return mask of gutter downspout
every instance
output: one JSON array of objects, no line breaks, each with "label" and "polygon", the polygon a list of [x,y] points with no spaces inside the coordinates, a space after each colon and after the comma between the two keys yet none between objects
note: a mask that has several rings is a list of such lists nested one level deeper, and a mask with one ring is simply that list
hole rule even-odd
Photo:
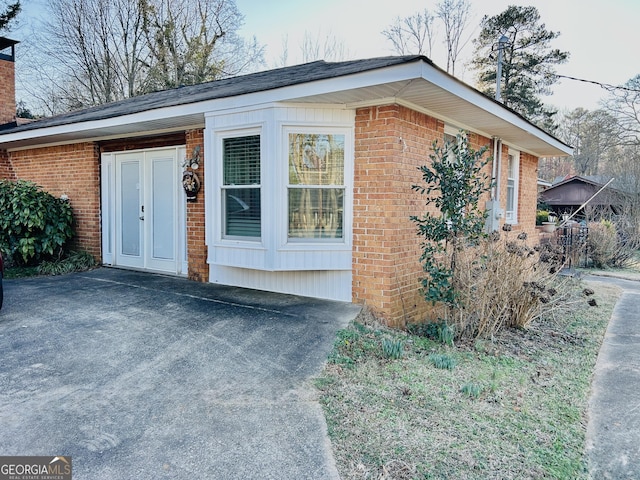
[{"label": "gutter downspout", "polygon": [[501,183],[502,161],[502,151],[503,143],[501,139],[498,139],[497,165],[496,189],[496,200],[499,204],[500,201],[501,189]]},{"label": "gutter downspout", "polygon": [[500,159],[498,156],[500,139],[497,137],[493,137],[493,150],[492,173],[491,201],[493,201],[497,199],[499,195],[499,178],[497,177],[498,169],[498,164],[500,163]]},{"label": "gutter downspout", "polygon": [[493,137],[493,150],[492,173],[492,184],[490,192],[490,199],[486,204],[486,210],[488,214],[486,225],[486,232],[490,233],[499,229],[499,222],[503,215],[503,211],[500,206],[500,185],[502,141],[497,137]]}]

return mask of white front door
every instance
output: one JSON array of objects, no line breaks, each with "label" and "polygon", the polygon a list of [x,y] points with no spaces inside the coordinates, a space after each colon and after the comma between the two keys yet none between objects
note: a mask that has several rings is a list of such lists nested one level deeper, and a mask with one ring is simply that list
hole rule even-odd
[{"label": "white front door", "polygon": [[[172,273],[183,273],[185,259],[185,203],[179,176],[179,148],[169,148],[111,154],[103,156],[103,236],[110,236],[108,243],[103,240],[105,264]],[[104,177],[113,177],[113,187]],[[105,188],[111,190],[112,196],[104,193]]]},{"label": "white front door", "polygon": [[116,264],[122,266],[144,268],[144,180],[144,153],[138,153],[116,155],[116,173],[117,177],[116,186],[116,215],[117,219],[116,228],[117,235],[116,242]]}]

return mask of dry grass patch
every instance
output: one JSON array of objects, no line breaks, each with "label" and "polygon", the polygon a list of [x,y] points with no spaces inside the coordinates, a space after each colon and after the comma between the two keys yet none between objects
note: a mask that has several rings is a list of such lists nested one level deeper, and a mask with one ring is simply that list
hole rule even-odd
[{"label": "dry grass patch", "polygon": [[[588,478],[584,452],[586,425],[585,415],[592,372],[608,320],[619,293],[615,288],[597,285],[595,296],[599,307],[589,308],[583,300],[552,318],[538,318],[525,330],[507,329],[490,340],[477,339],[449,346],[428,338],[382,328],[366,313],[346,329],[340,332],[328,365],[317,381],[339,470],[344,479],[405,479],[464,478],[469,479]],[[402,344],[402,354],[392,357],[382,347]],[[438,368],[433,358],[452,360],[453,368]]]}]

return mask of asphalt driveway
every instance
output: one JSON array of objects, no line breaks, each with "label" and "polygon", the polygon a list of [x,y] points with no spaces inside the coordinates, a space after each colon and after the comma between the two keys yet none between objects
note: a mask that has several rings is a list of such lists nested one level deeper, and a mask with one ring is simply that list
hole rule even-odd
[{"label": "asphalt driveway", "polygon": [[360,311],[355,305],[190,282],[182,279],[111,269],[100,269],[90,272],[57,277],[5,280],[5,304],[0,314],[0,455],[72,455],[75,479],[322,479],[337,478],[322,412],[309,379],[320,371],[334,340],[335,333]]}]

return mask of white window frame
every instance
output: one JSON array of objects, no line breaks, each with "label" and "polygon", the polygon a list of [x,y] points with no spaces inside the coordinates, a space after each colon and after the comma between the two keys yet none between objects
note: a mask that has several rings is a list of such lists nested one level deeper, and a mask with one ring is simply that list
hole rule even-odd
[{"label": "white window frame", "polygon": [[[505,222],[509,224],[518,224],[519,193],[520,161],[520,151],[509,149],[507,159],[507,181],[506,188],[505,211]],[[510,191],[512,193],[513,203],[510,207],[509,203]]]},{"label": "white window frame", "polygon": [[[281,190],[284,200],[281,205],[283,222],[279,227],[280,251],[308,251],[312,252],[325,251],[350,251],[352,239],[353,209],[354,144],[354,134],[352,126],[336,125],[312,125],[308,123],[280,124],[280,143],[279,147],[282,171],[281,178]],[[343,184],[337,187],[344,188],[343,209],[343,234],[341,238],[303,238],[289,237],[289,202],[288,198],[289,180],[289,133],[344,135],[345,141]]]},{"label": "white window frame", "polygon": [[[244,243],[251,244],[258,244],[262,243],[262,237],[264,230],[264,160],[265,156],[264,133],[262,127],[254,126],[245,128],[219,131],[215,132],[215,149],[216,155],[220,160],[218,166],[216,186],[216,200],[214,203],[216,210],[216,236],[219,242],[237,245]],[[261,226],[261,237],[237,236],[229,236],[224,234],[225,230],[224,226],[225,218],[225,203],[223,200],[224,190],[230,187],[224,184],[224,140],[231,138],[247,137],[250,136],[260,136],[260,184],[261,212],[260,218]]]},{"label": "white window frame", "polygon": [[[443,137],[442,135],[443,144],[443,148],[449,140],[449,142],[456,142],[457,140],[457,136],[460,130],[450,125],[445,125],[444,130]],[[449,152],[450,154],[453,152]]]},{"label": "white window frame", "polygon": [[[312,244],[327,245],[346,245],[348,234],[347,225],[352,225],[346,214],[351,211],[350,194],[353,176],[349,173],[353,170],[352,155],[352,148],[351,129],[339,127],[312,127],[303,124],[294,126],[289,125],[282,127],[282,148],[284,164],[284,200],[286,212],[286,221],[284,227],[284,234],[287,245],[307,245]],[[340,135],[344,136],[343,183],[338,185],[310,185],[306,188],[314,189],[342,189],[343,195],[342,236],[333,238],[305,237],[289,237],[289,190],[306,187],[302,185],[289,183],[289,138],[290,134],[333,135]]]}]

